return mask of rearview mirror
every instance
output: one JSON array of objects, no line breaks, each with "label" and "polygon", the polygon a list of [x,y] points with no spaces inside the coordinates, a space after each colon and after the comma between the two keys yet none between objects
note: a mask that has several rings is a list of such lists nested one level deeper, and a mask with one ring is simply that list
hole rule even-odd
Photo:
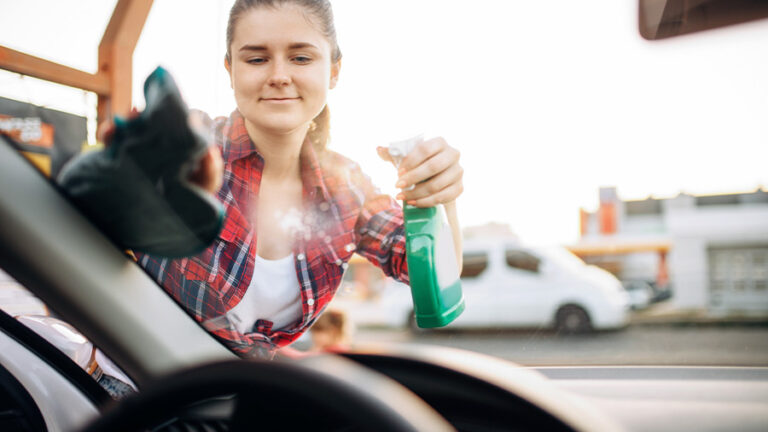
[{"label": "rearview mirror", "polygon": [[650,40],[656,40],[745,22],[768,17],[768,0],[639,0],[639,29],[643,38]]}]

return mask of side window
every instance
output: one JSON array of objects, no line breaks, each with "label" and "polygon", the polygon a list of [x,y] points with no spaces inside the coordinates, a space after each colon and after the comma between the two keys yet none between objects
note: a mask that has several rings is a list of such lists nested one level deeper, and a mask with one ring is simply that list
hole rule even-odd
[{"label": "side window", "polygon": [[533,273],[539,273],[541,260],[537,257],[527,252],[513,249],[508,249],[505,254],[507,265],[512,268]]},{"label": "side window", "polygon": [[103,388],[115,399],[136,391],[135,384],[109,359],[75,328],[66,322],[55,316],[42,301],[7,274],[0,269],[0,309],[20,323],[41,337],[64,354],[78,366],[85,371]]},{"label": "side window", "polygon": [[461,274],[461,278],[465,279],[478,277],[480,275],[488,268],[488,254],[483,252],[479,253],[465,253],[463,256],[463,265]]}]

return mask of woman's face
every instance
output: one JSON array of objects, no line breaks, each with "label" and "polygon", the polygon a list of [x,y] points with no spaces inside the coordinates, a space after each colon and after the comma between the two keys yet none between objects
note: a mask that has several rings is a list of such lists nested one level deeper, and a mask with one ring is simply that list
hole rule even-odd
[{"label": "woman's face", "polygon": [[286,5],[275,8],[255,8],[243,14],[236,24],[230,49],[232,63],[226,65],[234,92],[237,105],[248,125],[268,134],[285,134],[300,130],[305,132],[312,119],[324,108],[328,90],[336,85],[340,64],[331,60],[331,45],[314,23],[309,21],[298,6]]}]

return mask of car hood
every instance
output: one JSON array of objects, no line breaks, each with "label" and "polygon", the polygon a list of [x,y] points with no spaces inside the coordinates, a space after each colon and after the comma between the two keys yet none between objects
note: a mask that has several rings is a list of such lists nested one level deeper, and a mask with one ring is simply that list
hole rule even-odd
[{"label": "car hood", "polygon": [[566,268],[558,269],[556,276],[559,279],[565,279],[569,281],[571,285],[577,285],[588,287],[601,289],[607,293],[616,293],[623,292],[623,288],[619,280],[612,274],[598,267],[591,265],[587,265],[579,268]]}]

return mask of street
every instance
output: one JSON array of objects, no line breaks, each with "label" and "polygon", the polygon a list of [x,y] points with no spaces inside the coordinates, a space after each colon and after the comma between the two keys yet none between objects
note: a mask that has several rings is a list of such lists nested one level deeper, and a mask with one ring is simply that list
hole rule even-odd
[{"label": "street", "polygon": [[449,331],[412,332],[403,330],[357,329],[353,342],[360,344],[372,342],[391,342],[436,345],[464,349],[499,357],[524,365],[687,365],[714,366],[768,366],[768,326],[762,325],[697,326],[679,325],[635,325],[619,331],[605,332],[574,336],[559,336],[548,330],[535,330],[471,331],[465,332]]}]

